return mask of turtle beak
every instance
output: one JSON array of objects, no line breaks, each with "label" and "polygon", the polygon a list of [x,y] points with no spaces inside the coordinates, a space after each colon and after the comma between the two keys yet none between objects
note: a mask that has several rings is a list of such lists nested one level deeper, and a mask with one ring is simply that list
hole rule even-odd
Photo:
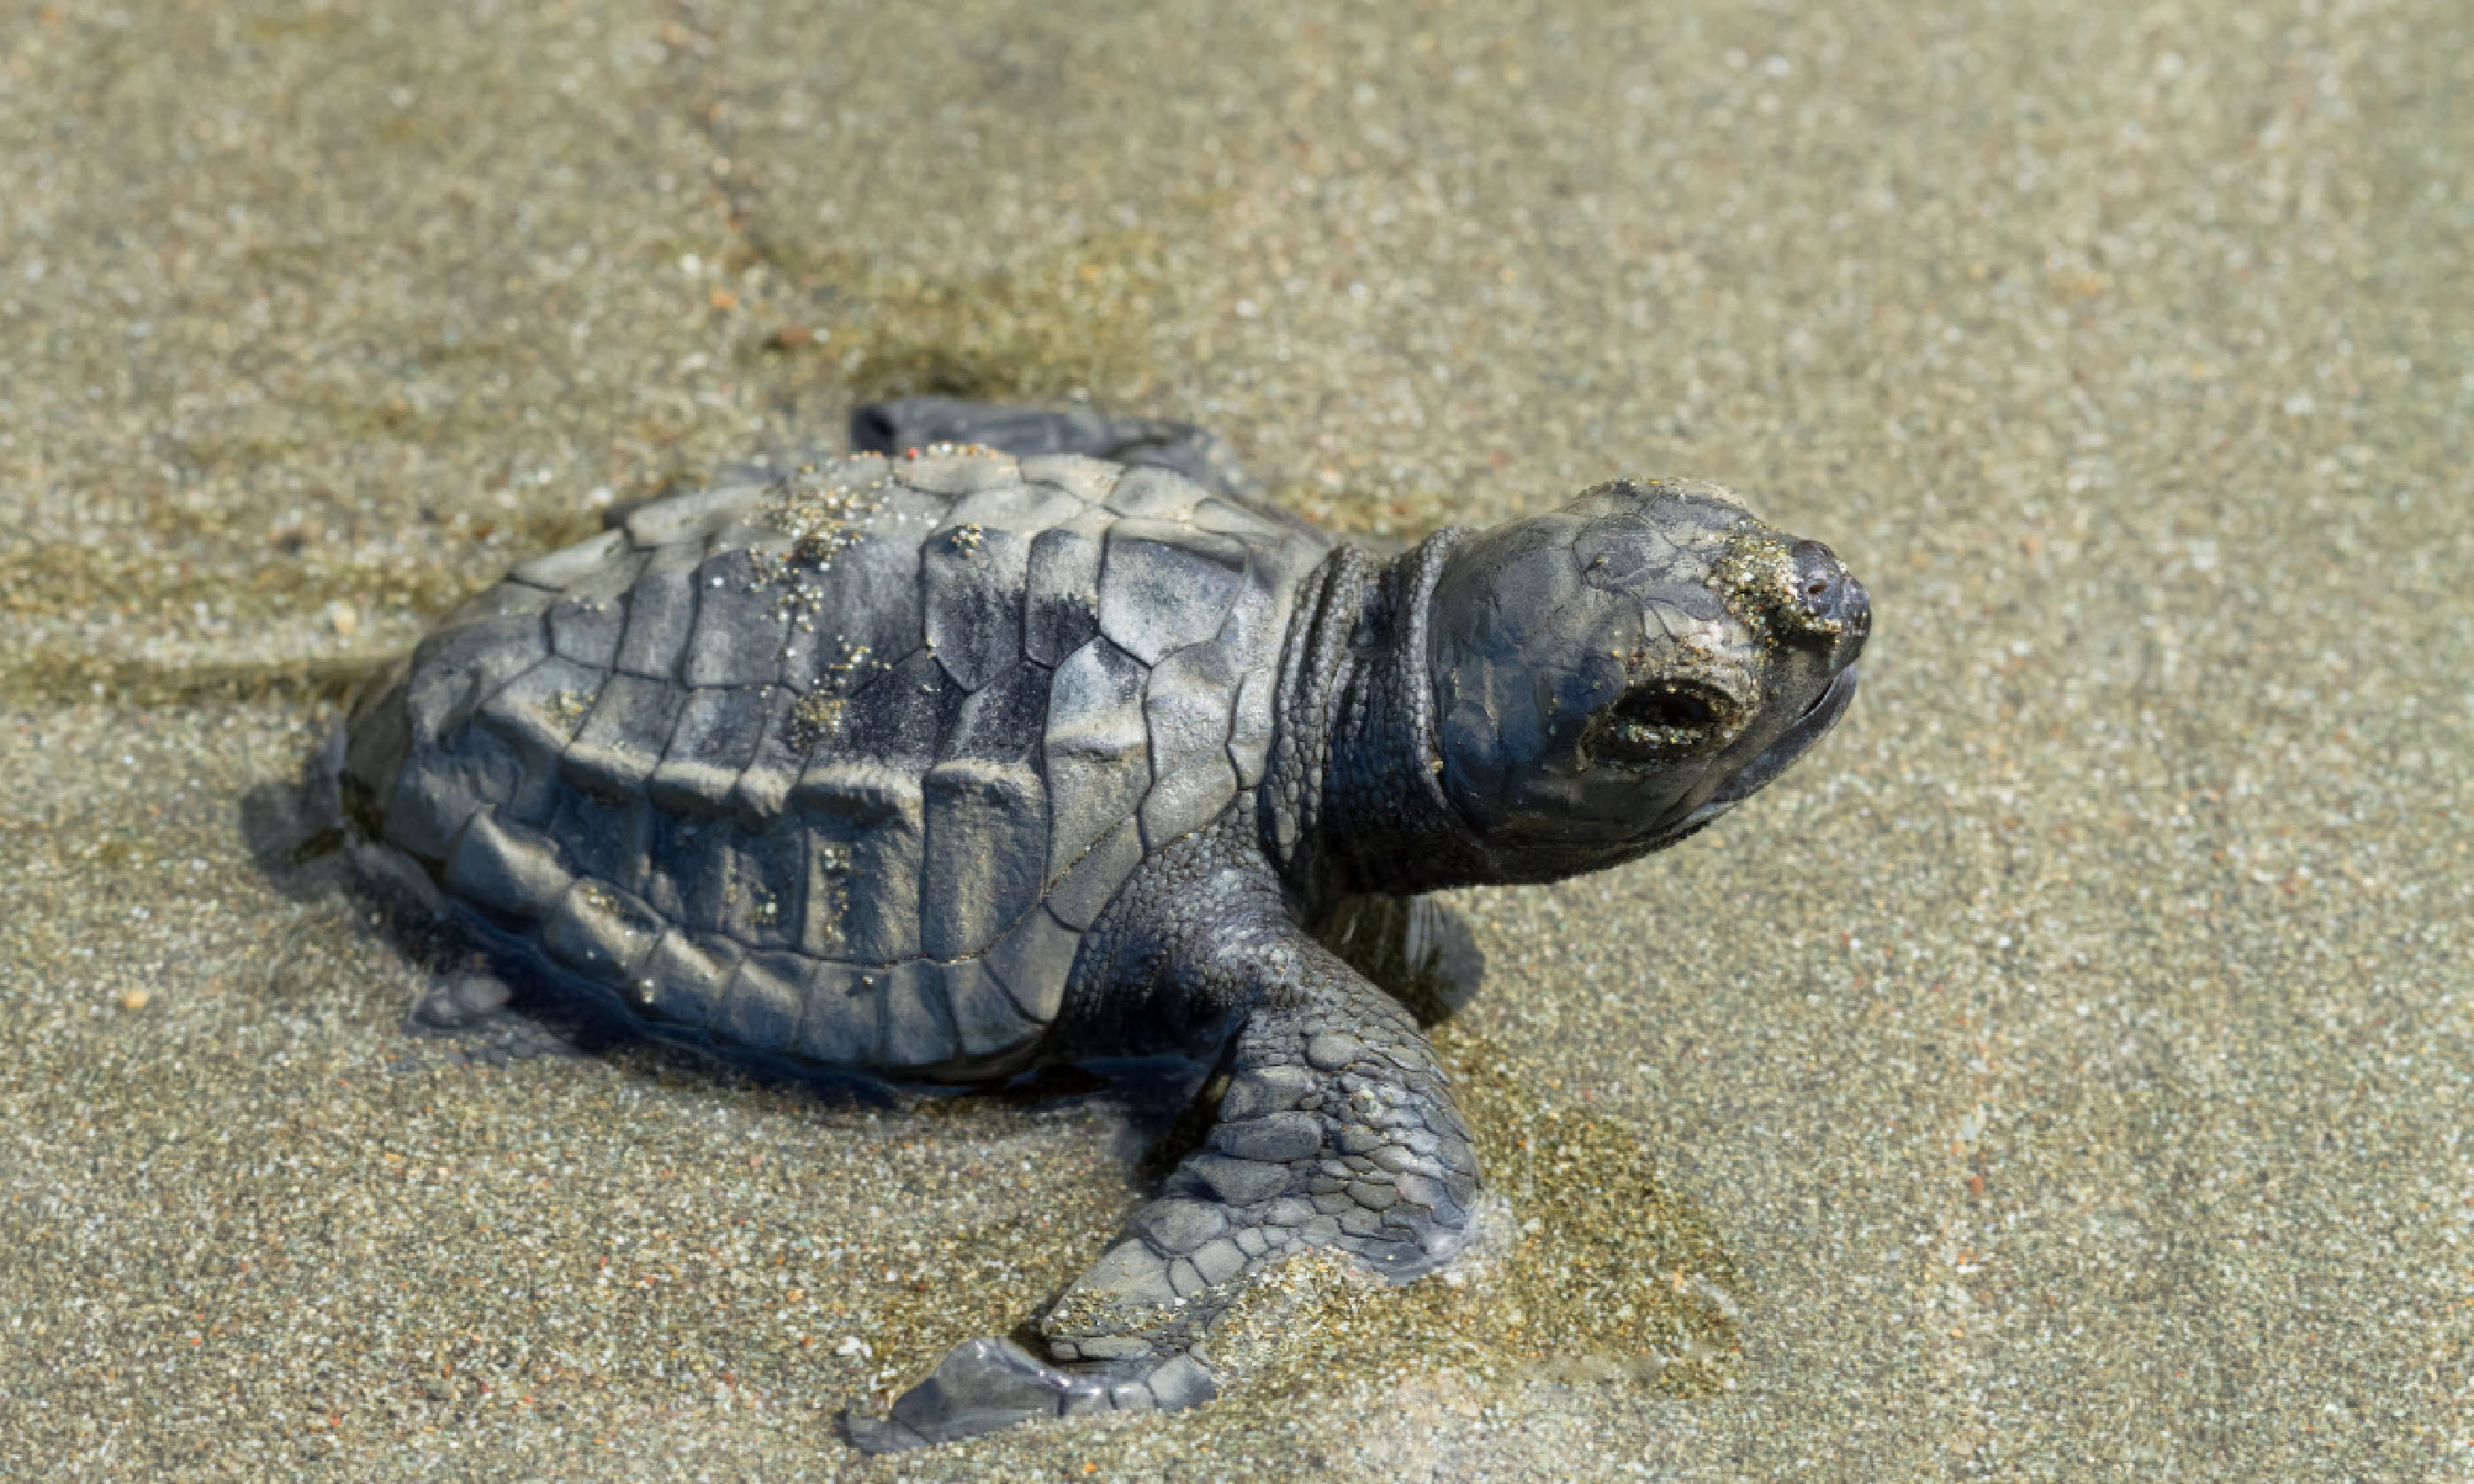
[{"label": "turtle beak", "polygon": [[1858,667],[1851,663],[1834,677],[1829,685],[1784,731],[1675,828],[1675,839],[1707,825],[1774,779],[1836,723],[1852,700],[1858,683]]}]

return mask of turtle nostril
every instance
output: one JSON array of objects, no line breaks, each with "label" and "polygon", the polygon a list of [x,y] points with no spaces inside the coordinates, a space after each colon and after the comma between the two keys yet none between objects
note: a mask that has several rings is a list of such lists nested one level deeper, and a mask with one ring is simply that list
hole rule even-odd
[{"label": "turtle nostril", "polygon": [[1832,552],[1821,542],[1806,540],[1798,542],[1792,551],[1795,574],[1794,589],[1797,602],[1812,618],[1827,622],[1843,618],[1851,581]]}]

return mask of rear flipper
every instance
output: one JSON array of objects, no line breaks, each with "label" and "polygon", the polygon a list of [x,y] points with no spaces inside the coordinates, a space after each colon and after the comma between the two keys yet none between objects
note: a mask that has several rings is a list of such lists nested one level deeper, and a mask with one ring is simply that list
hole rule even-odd
[{"label": "rear flipper", "polygon": [[1109,417],[1085,410],[1049,411],[922,395],[865,405],[853,411],[850,429],[852,453],[894,454],[937,443],[979,443],[1019,456],[1071,454],[1172,469],[1222,494],[1245,494],[1251,486],[1224,439],[1196,425],[1165,419]]},{"label": "rear flipper", "polygon": [[1111,1410],[1172,1410],[1208,1400],[1217,1390],[1209,1350],[1211,1329],[1249,1276],[1313,1248],[1347,1253],[1396,1283],[1427,1273],[1458,1253],[1470,1236],[1478,1179],[1475,1156],[1433,1054],[1405,1009],[1317,944],[1294,931],[1252,970],[1277,976],[1258,991],[1231,1049],[1228,1085],[1204,1147],[1186,1158],[1114,1246],[1072,1286],[1039,1324],[1046,1358],[1007,1340],[975,1339],[952,1351],[931,1377],[902,1396],[885,1419],[846,1418],[853,1443],[872,1452],[957,1440],[1030,1419]]},{"label": "rear flipper", "polygon": [[517,994],[505,980],[482,968],[441,974],[417,1001],[403,1022],[407,1036],[442,1042],[449,1065],[498,1065],[545,1057],[565,1058],[583,1056],[612,1036],[608,1027],[598,1024],[583,1006],[565,1003],[564,997],[538,990]]}]

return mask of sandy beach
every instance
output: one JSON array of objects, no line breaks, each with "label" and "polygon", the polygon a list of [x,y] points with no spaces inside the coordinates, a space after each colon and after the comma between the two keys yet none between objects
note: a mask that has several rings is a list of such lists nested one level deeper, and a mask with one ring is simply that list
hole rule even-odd
[{"label": "sandy beach", "polygon": [[[474,4],[0,5],[0,1478],[34,1480],[2219,1480],[2474,1481],[2474,10],[2432,0],[1979,7],[1540,4]],[[1199,1411],[1020,1430],[883,1460],[848,1450],[835,1417],[1032,1313],[1109,1241],[1176,1108],[1154,1083],[1065,1077],[1021,1096],[891,1100],[767,1080],[642,1044],[493,1067],[403,1031],[429,965],[286,836],[289,787],[350,683],[505,567],[750,450],[836,438],[855,399],[918,390],[1163,414],[1222,431],[1277,500],[1336,530],[1395,538],[1540,512],[1621,472],[1719,480],[1782,527],[1829,540],[1875,597],[1863,690],[1838,731],[1763,795],[1674,852],[1569,884],[1452,896],[1487,965],[1479,995],[1440,1030],[1501,1203],[1490,1252],[1458,1281],[1372,1294],[1307,1270],[1249,1380]]]}]

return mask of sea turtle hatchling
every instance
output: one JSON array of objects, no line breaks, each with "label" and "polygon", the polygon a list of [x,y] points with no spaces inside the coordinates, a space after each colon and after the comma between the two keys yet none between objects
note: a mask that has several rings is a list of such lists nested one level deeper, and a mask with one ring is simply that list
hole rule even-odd
[{"label": "sea turtle hatchling", "polygon": [[1444,1078],[1412,1017],[1304,929],[1341,898],[1553,880],[1628,861],[1688,837],[1780,773],[1845,711],[1871,620],[1866,593],[1826,546],[1779,533],[1712,485],[1616,479],[1548,514],[1478,533],[1448,528],[1385,559],[1250,498],[1216,441],[1184,426],[918,400],[861,410],[855,454],[643,503],[591,540],[530,561],[452,613],[392,679],[360,698],[327,756],[356,860],[534,973],[612,1001],[651,1032],[709,1048],[920,1081],[1000,1080],[1038,1064],[1177,1049],[1217,1063],[1224,1087],[1208,1136],[1038,1325],[1044,1355],[1005,1338],[964,1343],[882,1417],[850,1419],[852,1441],[873,1450],[951,1440],[1037,1416],[1192,1405],[1214,1395],[1208,1330],[1244,1278],[1304,1249],[1339,1251],[1401,1282],[1437,1268],[1468,1241],[1481,1174]]}]

